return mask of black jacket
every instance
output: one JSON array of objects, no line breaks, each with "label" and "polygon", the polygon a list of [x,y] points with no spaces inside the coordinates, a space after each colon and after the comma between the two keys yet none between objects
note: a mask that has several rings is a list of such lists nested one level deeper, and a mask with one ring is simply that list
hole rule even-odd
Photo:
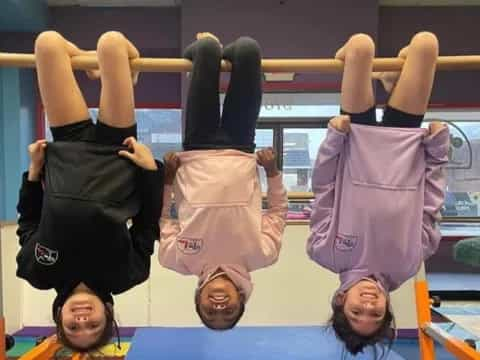
[{"label": "black jacket", "polygon": [[[24,174],[17,209],[19,214],[17,234],[22,248],[17,256],[17,276],[26,280],[34,287],[40,289],[55,289],[59,294],[81,282],[103,294],[119,294],[147,280],[150,269],[150,260],[154,247],[154,242],[159,236],[159,219],[162,207],[163,193],[163,164],[157,163],[158,171],[149,171],[139,168],[129,160],[118,156],[118,151],[124,147],[82,142],[56,142],[48,144],[43,182],[29,182],[27,173]],[[133,222],[127,229],[128,218]]]}]

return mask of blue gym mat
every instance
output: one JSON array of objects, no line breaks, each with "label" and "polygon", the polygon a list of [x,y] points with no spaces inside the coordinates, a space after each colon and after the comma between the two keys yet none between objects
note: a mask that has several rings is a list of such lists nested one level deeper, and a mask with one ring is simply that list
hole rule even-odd
[{"label": "blue gym mat", "polygon": [[[342,359],[344,348],[330,328],[320,327],[239,327],[231,331],[217,332],[203,328],[154,328],[138,328],[132,340],[131,347],[127,355],[126,360],[150,360],[164,358],[170,360],[275,360],[323,360]],[[355,356],[345,353],[344,360],[369,360],[374,359],[372,347],[366,353]],[[381,360],[406,360],[393,350]],[[378,346],[379,354],[383,352]]]}]

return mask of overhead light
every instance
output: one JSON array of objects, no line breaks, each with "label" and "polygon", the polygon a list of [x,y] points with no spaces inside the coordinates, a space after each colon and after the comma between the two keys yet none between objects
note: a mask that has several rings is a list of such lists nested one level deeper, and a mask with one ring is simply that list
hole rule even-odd
[{"label": "overhead light", "polygon": [[264,73],[265,77],[265,80],[271,82],[278,82],[293,81],[295,76],[295,73],[291,72],[293,73]]}]

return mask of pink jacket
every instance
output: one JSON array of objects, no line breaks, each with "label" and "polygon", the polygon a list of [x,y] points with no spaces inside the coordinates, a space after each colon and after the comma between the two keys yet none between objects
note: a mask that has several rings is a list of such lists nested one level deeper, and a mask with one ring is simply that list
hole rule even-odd
[{"label": "pink jacket", "polygon": [[161,265],[185,275],[195,275],[199,277],[200,285],[209,278],[212,273],[220,267],[228,274],[230,278],[244,293],[247,300],[252,290],[252,285],[249,272],[271,265],[277,261],[281,245],[281,237],[284,231],[287,208],[287,195],[282,183],[282,174],[268,180],[268,189],[267,198],[269,206],[268,210],[262,214],[262,196],[257,172],[256,155],[235,150],[202,150],[177,153],[182,164],[178,170],[173,188],[178,216],[178,220],[170,219],[170,213],[172,186],[164,186],[164,207],[160,224],[161,235],[159,251],[159,260]]}]

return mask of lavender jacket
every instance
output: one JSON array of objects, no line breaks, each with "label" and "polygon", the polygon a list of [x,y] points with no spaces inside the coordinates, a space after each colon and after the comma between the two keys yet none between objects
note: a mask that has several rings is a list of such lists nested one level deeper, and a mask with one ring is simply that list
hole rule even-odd
[{"label": "lavender jacket", "polygon": [[433,136],[424,128],[387,128],[352,124],[350,132],[345,134],[330,127],[326,138],[319,149],[312,178],[312,185],[315,197],[311,219],[311,233],[307,245],[307,253],[313,261],[340,275],[341,285],[339,291],[344,291],[366,276],[374,276],[387,292],[395,290],[404,282],[416,274],[423,260],[432,255],[437,249],[441,238],[438,223],[441,217],[440,210],[443,205],[446,185],[445,166],[448,160],[449,134],[447,126]]}]

